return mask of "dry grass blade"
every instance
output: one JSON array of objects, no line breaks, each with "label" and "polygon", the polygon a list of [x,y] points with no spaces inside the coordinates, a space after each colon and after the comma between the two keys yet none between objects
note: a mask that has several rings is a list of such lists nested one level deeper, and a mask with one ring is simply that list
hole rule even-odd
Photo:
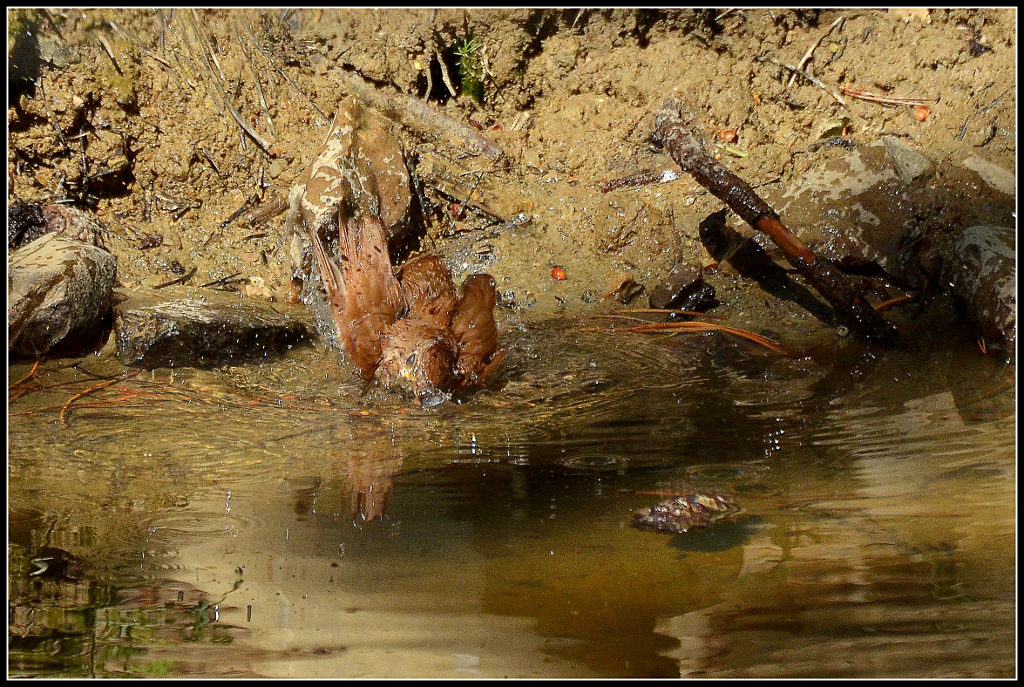
[{"label": "dry grass blade", "polygon": [[665,323],[654,323],[630,327],[628,331],[635,332],[680,331],[717,331],[730,334],[751,341],[771,350],[792,357],[797,357],[797,354],[785,348],[781,344],[756,333],[736,328],[709,322],[669,322]]},{"label": "dry grass blade", "polygon": [[801,69],[778,60],[770,56],[768,57],[754,57],[755,61],[762,62],[766,61],[788,70],[793,73],[802,77],[826,93],[844,107],[849,107],[840,95],[819,79]]},{"label": "dry grass blade", "polygon": [[326,115],[285,72],[280,69],[276,63],[264,48],[259,44],[254,35],[247,22],[243,20],[241,23],[243,28],[252,42],[260,52],[267,60],[271,66],[310,106],[321,118],[325,122],[330,122],[331,118]]},{"label": "dry grass blade", "polygon": [[903,106],[918,106],[925,105],[937,102],[936,99],[889,96],[873,93],[853,88],[847,85],[843,87],[843,94],[858,99],[879,104],[885,106],[890,106],[894,107]]},{"label": "dry grass blade", "polygon": [[196,13],[193,9],[191,14],[185,13],[186,22],[191,29],[200,45],[198,52],[200,58],[208,73],[208,82],[212,83],[224,107],[244,133],[248,135],[263,151],[269,157],[274,158],[276,153],[270,144],[256,133],[247,123],[234,106],[221,84],[222,74],[219,64],[216,60],[216,55],[207,47],[211,44],[208,38],[198,25]]},{"label": "dry grass blade", "polygon": [[[814,52],[824,39],[835,29],[845,21],[845,17],[839,16],[828,28],[808,49],[798,64],[796,65],[797,69],[803,69],[811,58]],[[786,88],[790,88],[796,80],[797,72],[794,71],[786,85]]]}]

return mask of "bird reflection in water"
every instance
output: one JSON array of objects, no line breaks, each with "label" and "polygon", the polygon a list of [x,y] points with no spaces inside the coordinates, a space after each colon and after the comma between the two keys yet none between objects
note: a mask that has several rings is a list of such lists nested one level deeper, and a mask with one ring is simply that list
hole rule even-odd
[{"label": "bird reflection in water", "polygon": [[405,454],[389,437],[377,436],[326,449],[329,459],[320,475],[294,478],[295,514],[304,519],[316,514],[338,517],[344,513],[356,523],[368,523],[384,517],[389,497],[393,487],[393,476],[401,470]]}]

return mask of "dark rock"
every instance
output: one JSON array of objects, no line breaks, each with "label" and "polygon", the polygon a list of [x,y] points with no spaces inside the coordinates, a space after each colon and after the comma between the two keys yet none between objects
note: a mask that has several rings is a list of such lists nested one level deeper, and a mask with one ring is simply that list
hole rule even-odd
[{"label": "dark rock", "polygon": [[118,358],[126,365],[149,369],[162,366],[183,366],[208,367],[231,362],[254,361],[281,354],[306,339],[308,335],[306,324],[281,313],[268,304],[259,301],[242,302],[235,296],[212,294],[202,299],[191,297],[168,299],[162,292],[139,290],[132,293],[115,307],[114,321]]},{"label": "dark rock", "polygon": [[649,298],[649,303],[652,308],[667,309],[676,309],[698,311],[705,311],[718,304],[713,287],[705,283],[703,277],[703,269],[699,266],[684,263],[675,266],[670,272],[665,281],[654,290]]},{"label": "dark rock", "polygon": [[20,200],[16,200],[8,205],[8,250],[14,250],[39,238],[46,233],[46,220],[42,210],[42,206]]},{"label": "dark rock", "polygon": [[98,338],[108,330],[113,299],[113,285],[116,274],[116,258],[104,249],[73,240],[56,233],[50,233],[11,253],[8,265],[8,323],[9,351],[12,355],[37,356],[57,352],[80,352],[99,343]]},{"label": "dark rock", "polygon": [[637,513],[632,520],[633,526],[639,529],[668,533],[685,533],[691,529],[706,527],[712,523],[738,512],[739,508],[731,499],[717,494],[690,493],[677,496],[651,507],[648,511]]},{"label": "dark rock", "polygon": [[102,236],[106,231],[105,225],[90,213],[76,208],[56,204],[42,205],[17,200],[8,205],[8,248],[12,250],[27,244],[48,233],[58,233],[68,237],[91,245],[104,247]]},{"label": "dark rock", "polygon": [[891,136],[882,137],[883,146],[899,177],[905,184],[909,184],[919,179],[927,178],[933,175],[935,171],[935,165],[929,158],[911,148],[896,138]]},{"label": "dark rock", "polygon": [[948,286],[968,318],[985,338],[1008,353],[1012,353],[1016,336],[1016,284],[1015,229],[996,226],[972,226],[963,230],[946,245],[942,247],[940,277],[944,285]]}]

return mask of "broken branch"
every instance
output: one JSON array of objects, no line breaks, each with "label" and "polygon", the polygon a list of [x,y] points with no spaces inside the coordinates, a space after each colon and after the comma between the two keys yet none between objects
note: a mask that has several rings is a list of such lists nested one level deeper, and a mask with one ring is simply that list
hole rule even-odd
[{"label": "broken branch", "polygon": [[[684,122],[685,105],[681,99],[675,98],[666,101],[655,120],[654,139],[660,143],[679,166],[753,227],[768,235],[783,252],[793,267],[809,281],[847,323],[851,329],[867,339],[883,343],[894,343],[899,333],[892,324],[883,319],[836,269],[826,261],[819,259],[804,243],[779,221],[778,214],[744,181],[717,161],[706,152],[702,143]],[[692,120],[693,116],[687,113],[686,119]]]}]

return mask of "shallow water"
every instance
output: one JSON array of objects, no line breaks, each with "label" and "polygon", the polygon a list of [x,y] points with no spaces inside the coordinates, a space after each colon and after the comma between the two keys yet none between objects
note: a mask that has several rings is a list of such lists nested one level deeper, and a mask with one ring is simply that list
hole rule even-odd
[{"label": "shallow water", "polygon": [[[101,358],[48,362],[9,392],[9,671],[14,676],[298,676],[308,677],[641,676],[1013,676],[1015,672],[1015,393],[1012,372],[957,341],[935,350],[873,354],[854,344],[794,360],[716,335],[668,338],[594,332],[564,319],[506,333],[512,349],[493,388],[431,409],[417,409],[359,382],[327,352],[301,348],[272,365],[211,371],[161,369],[116,382],[99,377],[124,371]],[[677,493],[696,490],[728,495],[743,509],[731,519],[676,536],[631,528],[631,515]],[[74,558],[40,572],[30,560],[57,551]],[[29,375],[31,365],[14,365],[9,386]]]}]

